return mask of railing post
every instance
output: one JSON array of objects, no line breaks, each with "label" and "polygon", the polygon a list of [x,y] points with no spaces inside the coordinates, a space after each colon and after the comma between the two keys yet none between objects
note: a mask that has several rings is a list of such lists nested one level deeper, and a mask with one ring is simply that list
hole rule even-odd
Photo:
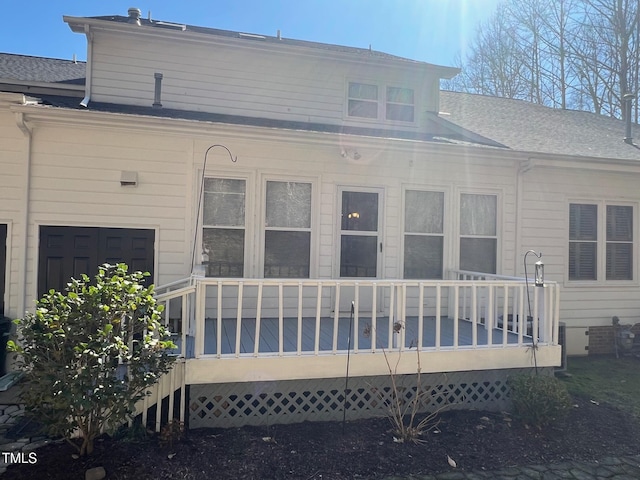
[{"label": "railing post", "polygon": [[206,285],[199,280],[196,284],[196,299],[197,303],[196,308],[196,327],[194,343],[195,343],[195,358],[199,358],[204,354],[205,334],[206,289]]}]

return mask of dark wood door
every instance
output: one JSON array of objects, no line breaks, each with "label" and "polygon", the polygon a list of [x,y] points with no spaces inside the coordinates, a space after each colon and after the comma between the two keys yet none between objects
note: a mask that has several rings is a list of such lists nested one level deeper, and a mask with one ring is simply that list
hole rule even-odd
[{"label": "dark wood door", "polygon": [[4,302],[5,289],[5,285],[6,279],[5,280],[6,265],[7,251],[6,253],[7,235],[7,224],[0,224],[0,316],[4,315],[4,311],[5,307]]},{"label": "dark wood door", "polygon": [[84,273],[91,276],[96,275],[98,264],[125,262],[131,271],[149,271],[153,276],[155,231],[146,229],[41,226],[40,231],[40,239],[38,289],[39,296],[50,289],[63,290],[71,277],[77,278]]}]

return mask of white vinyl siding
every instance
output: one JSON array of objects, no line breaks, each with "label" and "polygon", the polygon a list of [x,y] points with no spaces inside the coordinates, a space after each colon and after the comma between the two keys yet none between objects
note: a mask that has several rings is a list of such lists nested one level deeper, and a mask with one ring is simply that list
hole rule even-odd
[{"label": "white vinyl siding", "polygon": [[310,274],[312,199],[312,183],[280,181],[266,181],[265,229],[264,250],[264,278],[308,278]]},{"label": "white vinyl siding", "polygon": [[[633,280],[634,225],[633,224],[634,210],[632,206],[607,204],[589,204],[571,203],[570,207],[569,244],[569,280],[575,281],[618,280]],[[604,278],[598,267],[599,263],[604,265]],[[604,217],[604,226],[597,220]]]},{"label": "white vinyl siding", "polygon": [[497,195],[468,194],[462,193],[460,200],[460,242],[459,249],[460,255],[459,262],[461,270],[489,273],[496,273],[497,269]]},{"label": "white vinyl siding", "polygon": [[[401,122],[405,130],[418,132],[426,125],[426,117],[418,115],[418,111],[437,111],[439,78],[428,66],[402,64],[395,68],[383,68],[377,62],[361,63],[324,56],[265,48],[264,44],[246,39],[220,39],[215,36],[203,37],[207,42],[191,44],[187,50],[171,39],[155,38],[153,42],[145,42],[122,33],[115,35],[97,30],[94,39],[91,86],[92,101],[151,107],[154,101],[154,73],[162,73],[162,108],[190,111],[335,125],[371,126],[372,122],[386,123],[383,104],[387,86],[407,88],[415,92],[415,122]],[[378,96],[375,117],[349,115],[348,77],[356,83],[377,86]],[[359,101],[367,99],[353,97],[352,108]],[[359,81],[358,77],[377,79]]]},{"label": "white vinyl siding", "polygon": [[443,279],[444,233],[444,193],[427,191],[411,190],[405,190],[404,231],[404,278],[411,279]]}]

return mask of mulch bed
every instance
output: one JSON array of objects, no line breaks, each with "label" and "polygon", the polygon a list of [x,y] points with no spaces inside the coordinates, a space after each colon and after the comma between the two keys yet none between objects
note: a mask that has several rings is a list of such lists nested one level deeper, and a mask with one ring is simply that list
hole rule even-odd
[{"label": "mulch bed", "polygon": [[[136,440],[125,436],[117,440],[106,436],[98,440],[94,454],[87,459],[73,459],[73,447],[67,444],[50,445],[37,450],[37,464],[10,465],[2,480],[84,479],[85,471],[91,467],[104,466],[109,480],[124,479],[235,479],[374,479],[392,475],[422,475],[454,470],[491,470],[516,465],[557,463],[567,460],[593,460],[612,455],[640,454],[640,423],[621,411],[606,405],[598,405],[587,399],[576,398],[574,407],[567,418],[544,430],[528,429],[511,420],[508,415],[475,411],[452,411],[442,413],[436,430],[424,435],[420,444],[394,442],[388,419],[384,418],[350,422],[343,426],[340,422],[312,423],[231,429],[202,429],[188,431],[186,437],[170,446],[162,443],[156,436]],[[456,463],[455,469],[449,464],[448,457]]]}]

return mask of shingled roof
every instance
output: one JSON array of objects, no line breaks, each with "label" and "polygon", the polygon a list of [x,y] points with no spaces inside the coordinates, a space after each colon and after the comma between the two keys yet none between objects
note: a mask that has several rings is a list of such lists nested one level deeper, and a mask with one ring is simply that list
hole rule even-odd
[{"label": "shingled roof", "polygon": [[86,66],[85,62],[75,62],[71,60],[66,60],[22,55],[5,53],[0,53],[0,80],[11,80],[19,82],[28,82],[51,83],[81,85],[85,84],[85,74]]},{"label": "shingled roof", "polygon": [[[485,137],[490,138],[512,150],[535,153],[617,159],[640,160],[640,149],[635,145],[624,143],[625,125],[623,121],[584,111],[556,109],[519,100],[455,92],[441,91],[440,108],[443,117],[451,122]],[[632,129],[632,137],[640,144],[640,126],[633,124]]]}]

